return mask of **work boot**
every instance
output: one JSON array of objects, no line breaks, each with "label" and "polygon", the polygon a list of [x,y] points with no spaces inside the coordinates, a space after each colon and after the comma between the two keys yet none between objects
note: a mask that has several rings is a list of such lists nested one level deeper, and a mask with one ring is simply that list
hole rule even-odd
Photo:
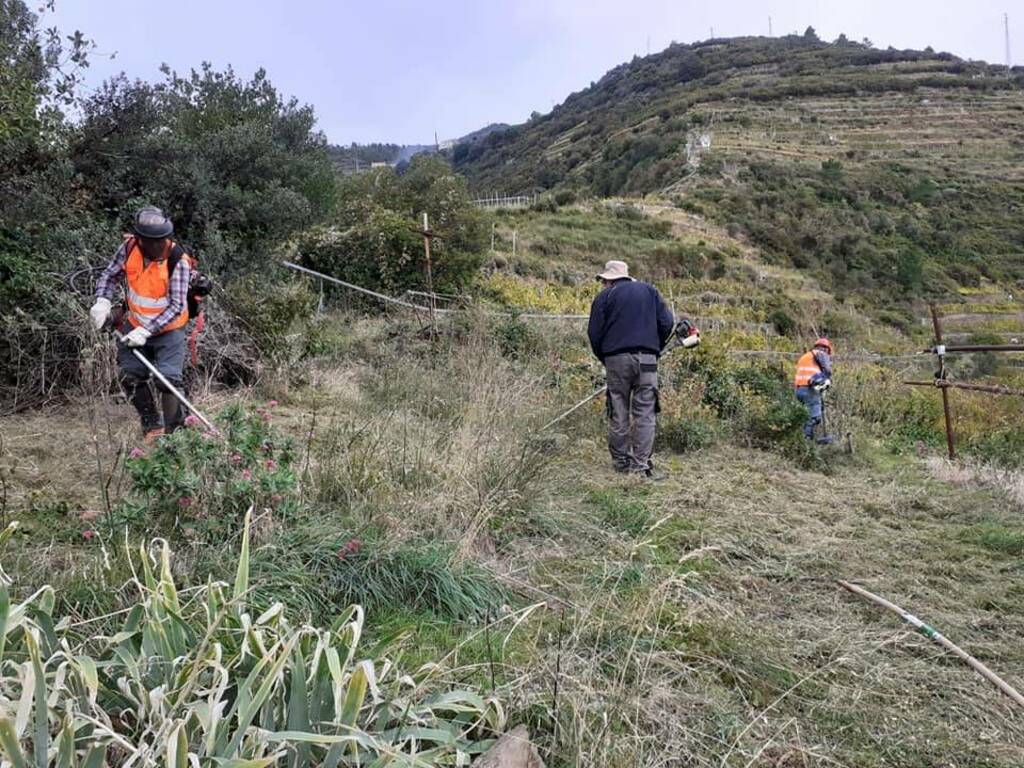
[{"label": "work boot", "polygon": [[665,472],[660,470],[656,470],[652,464],[643,472],[644,478],[652,482],[660,482],[668,479],[669,475]]},{"label": "work boot", "polygon": [[163,432],[163,423],[162,414],[157,408],[150,384],[146,381],[129,381],[124,384],[130,400],[139,415],[143,433],[147,434],[159,428]]},{"label": "work boot", "polygon": [[654,461],[648,460],[646,467],[642,468],[638,467],[631,469],[630,474],[652,482],[656,482],[664,480],[668,478],[667,473],[655,469]]},{"label": "work boot", "polygon": [[159,438],[165,435],[165,429],[162,427],[158,427],[147,431],[144,436],[144,443],[147,447],[154,445]]},{"label": "work boot", "polygon": [[175,395],[169,392],[161,392],[161,401],[164,424],[168,434],[172,433],[184,424],[184,418],[181,405]]}]

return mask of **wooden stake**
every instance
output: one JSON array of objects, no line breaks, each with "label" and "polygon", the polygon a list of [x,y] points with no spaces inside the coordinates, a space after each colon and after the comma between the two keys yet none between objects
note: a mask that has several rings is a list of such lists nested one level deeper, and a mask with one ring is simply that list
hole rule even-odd
[{"label": "wooden stake", "polygon": [[422,215],[424,244],[425,252],[426,278],[430,314],[431,334],[431,340],[435,339],[437,335],[435,317],[435,296],[432,277],[432,269],[430,243],[432,236],[429,228],[428,215],[425,211]]},{"label": "wooden stake", "polygon": [[937,643],[964,661],[983,677],[993,684],[1020,706],[1024,708],[1024,696],[992,671],[983,663],[967,653],[932,627],[893,603],[860,587],[843,580],[837,580],[837,583],[845,589],[898,615],[921,634]]},{"label": "wooden stake", "polygon": [[[955,459],[955,447],[948,388],[941,387],[948,453],[950,461]],[[942,349],[942,337],[941,324],[936,307],[933,303],[930,307],[932,316],[936,349]],[[944,354],[939,354],[939,369],[936,375],[937,380],[945,380]]]}]

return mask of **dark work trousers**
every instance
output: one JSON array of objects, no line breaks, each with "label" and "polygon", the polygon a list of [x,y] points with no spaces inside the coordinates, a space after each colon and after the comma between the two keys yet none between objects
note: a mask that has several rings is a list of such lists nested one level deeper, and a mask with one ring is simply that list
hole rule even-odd
[{"label": "dark work trousers", "polygon": [[[144,433],[163,427],[171,432],[183,422],[183,411],[177,399],[157,381],[156,386],[161,395],[159,408],[155,402],[150,383],[151,373],[125,344],[118,342],[117,356],[122,382],[128,398],[139,413]],[[181,390],[186,346],[186,332],[183,327],[152,336],[138,349],[172,385]]]},{"label": "dark work trousers", "polygon": [[636,352],[611,355],[604,359],[608,389],[607,394],[609,420],[608,444],[614,466],[617,470],[627,472],[644,472],[651,468],[651,458],[655,438],[657,397],[657,356],[649,353]]}]

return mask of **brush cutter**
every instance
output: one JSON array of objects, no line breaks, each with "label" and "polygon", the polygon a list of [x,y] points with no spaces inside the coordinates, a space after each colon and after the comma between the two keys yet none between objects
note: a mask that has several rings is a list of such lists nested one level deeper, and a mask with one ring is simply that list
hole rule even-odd
[{"label": "brush cutter", "polygon": [[822,436],[814,441],[819,445],[831,445],[834,441],[834,437],[828,434],[828,430],[826,416],[826,409],[824,396],[822,398],[822,413],[821,418]]},{"label": "brush cutter", "polygon": [[[190,412],[213,434],[220,436],[220,432],[189,400],[178,388],[171,384],[168,380],[144,354],[138,348],[130,348],[131,352],[148,371]],[[112,336],[120,342],[125,343],[125,336],[119,333],[109,318],[103,327],[110,332]]]},{"label": "brush cutter", "polygon": [[[668,341],[662,349],[662,356],[679,347],[691,349],[700,344],[699,330],[686,318],[678,320]],[[607,391],[607,385],[604,385],[578,403],[543,426],[540,431],[545,431],[555,424],[561,421],[582,407]]]},{"label": "brush cutter", "polygon": [[[168,379],[137,348],[130,348],[133,354],[166,389],[212,433],[220,435],[219,431],[190,401],[183,393],[170,383]],[[112,328],[111,333],[121,343],[125,343],[125,337]]]}]

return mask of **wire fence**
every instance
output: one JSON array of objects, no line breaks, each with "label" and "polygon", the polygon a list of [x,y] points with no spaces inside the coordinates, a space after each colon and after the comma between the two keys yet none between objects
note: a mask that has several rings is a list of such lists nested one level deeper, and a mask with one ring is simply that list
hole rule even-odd
[{"label": "wire fence", "polygon": [[[430,307],[374,291],[288,261],[282,261],[281,265],[288,269],[302,273],[314,278],[341,286],[384,303],[422,313],[430,313]],[[841,355],[841,359],[846,361],[880,363],[906,361],[924,362],[930,359],[930,351],[887,355],[868,352],[853,352]],[[578,321],[590,319],[588,314],[562,314],[527,312],[512,310],[499,311],[486,309],[483,313],[487,316],[549,321],[570,320]],[[709,317],[693,316],[694,321],[708,330],[719,330],[726,327],[769,333],[772,328],[769,324]],[[798,358],[803,352],[790,350],[744,349],[725,349],[727,355],[734,356],[789,358]],[[473,312],[467,308],[435,308],[433,312],[446,315]],[[410,297],[430,295],[417,291],[407,291],[406,296]]]}]

